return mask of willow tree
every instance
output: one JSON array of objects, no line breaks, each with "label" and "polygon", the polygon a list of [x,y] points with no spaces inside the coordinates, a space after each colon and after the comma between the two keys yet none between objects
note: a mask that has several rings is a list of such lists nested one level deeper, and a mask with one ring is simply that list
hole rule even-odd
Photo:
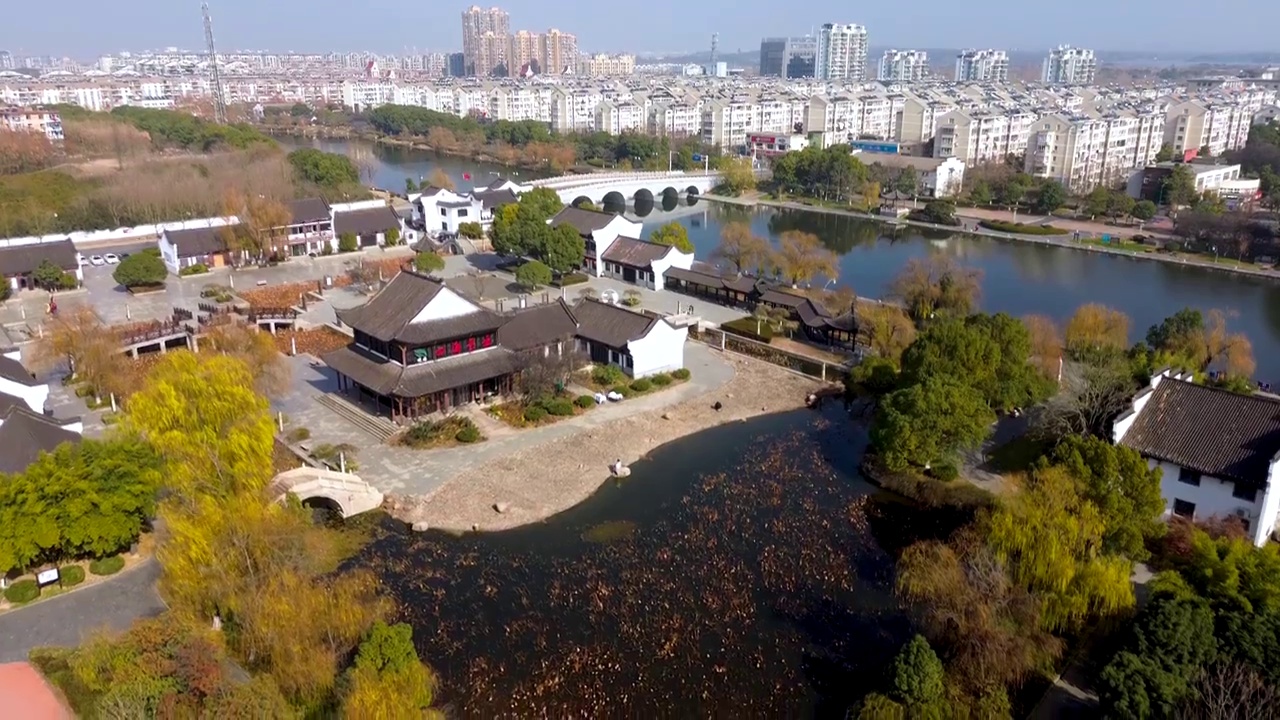
[{"label": "willow tree", "polygon": [[896,306],[884,304],[868,304],[858,309],[857,317],[857,327],[859,342],[868,347],[878,356],[891,360],[895,365],[900,362],[903,353],[914,341],[917,335],[916,328],[904,311]]},{"label": "willow tree", "polygon": [[243,361],[229,355],[179,352],[167,354],[151,371],[146,386],[128,400],[126,424],[151,442],[168,464],[167,483],[183,498],[192,500],[203,494],[218,497],[247,491],[262,492],[271,478],[274,428],[266,398],[256,392],[254,375]]},{"label": "willow tree", "polygon": [[931,255],[924,258],[910,259],[890,285],[889,296],[902,302],[915,323],[922,324],[938,316],[957,317],[968,315],[977,305],[981,292],[981,270],[963,267],[946,255]]},{"label": "willow tree", "polygon": [[783,275],[794,288],[801,282],[809,282],[819,275],[834,281],[838,276],[838,260],[833,252],[824,246],[816,235],[798,230],[791,230],[783,233],[776,258]]},{"label": "willow tree", "polygon": [[1080,307],[1067,323],[1065,331],[1065,346],[1068,353],[1075,359],[1087,362],[1096,362],[1119,353],[1127,347],[1130,322],[1128,317],[1122,312],[1097,303],[1090,303]]},{"label": "willow tree", "polygon": [[987,541],[996,557],[1008,567],[1011,580],[1042,599],[1044,627],[1055,632],[1077,630],[1088,618],[1127,610],[1135,604],[1131,582],[1132,562],[1125,557],[1104,554],[1104,541],[1107,529],[1102,514],[1095,505],[1082,497],[1075,481],[1064,468],[1037,469],[1021,491],[1006,500],[984,523]]},{"label": "willow tree", "polygon": [[749,224],[744,222],[729,222],[722,228],[720,242],[713,252],[711,257],[728,263],[733,271],[741,273],[755,271],[760,268],[771,253],[769,242],[764,238],[754,234]]},{"label": "willow tree", "polygon": [[33,347],[32,360],[34,368],[44,373],[68,364],[75,380],[84,382],[96,397],[104,397],[113,393],[121,397],[131,389],[128,360],[121,350],[117,334],[88,306],[78,305],[50,319],[44,327],[42,336]]},{"label": "willow tree", "polygon": [[212,327],[201,341],[205,349],[228,355],[243,362],[254,379],[254,388],[260,393],[269,397],[280,397],[288,390],[291,376],[290,367],[278,348],[272,335],[255,327],[239,323],[226,323]]}]

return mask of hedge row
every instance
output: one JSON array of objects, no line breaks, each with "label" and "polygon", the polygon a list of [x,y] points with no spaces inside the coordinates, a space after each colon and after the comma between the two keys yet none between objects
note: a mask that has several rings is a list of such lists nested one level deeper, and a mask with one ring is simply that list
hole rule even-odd
[{"label": "hedge row", "polygon": [[978,223],[983,228],[1006,233],[1028,235],[1061,235],[1068,234],[1068,230],[1049,225],[1036,225],[990,220],[983,220]]}]

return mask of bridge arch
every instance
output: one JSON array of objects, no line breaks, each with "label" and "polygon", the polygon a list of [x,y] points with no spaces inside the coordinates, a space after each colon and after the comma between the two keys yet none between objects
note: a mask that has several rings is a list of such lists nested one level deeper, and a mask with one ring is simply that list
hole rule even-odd
[{"label": "bridge arch", "polygon": [[650,189],[642,187],[635,192],[633,199],[634,203],[638,206],[642,204],[652,204],[654,201],[654,194]]},{"label": "bridge arch", "polygon": [[624,212],[626,208],[626,198],[620,191],[614,190],[608,192],[603,196],[601,204],[605,210],[612,212]]},{"label": "bridge arch", "polygon": [[585,204],[594,204],[589,196],[585,195],[580,195],[572,201],[571,206],[576,207],[580,207]]},{"label": "bridge arch", "polygon": [[272,481],[272,492],[278,502],[290,495],[296,497],[304,507],[336,511],[339,517],[346,518],[381,507],[384,495],[375,488],[353,474],[312,467],[301,467],[278,474]]},{"label": "bridge arch", "polygon": [[686,194],[691,197],[697,197],[700,193],[699,188],[695,185],[690,185],[686,190]]},{"label": "bridge arch", "polygon": [[667,186],[662,192],[662,197],[664,201],[669,197],[677,201],[679,197],[679,192],[676,188],[671,186]]}]

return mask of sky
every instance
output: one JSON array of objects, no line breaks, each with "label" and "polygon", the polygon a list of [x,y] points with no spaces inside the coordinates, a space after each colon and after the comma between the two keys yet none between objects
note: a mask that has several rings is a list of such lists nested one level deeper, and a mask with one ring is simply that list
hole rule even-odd
[{"label": "sky", "polygon": [[[719,32],[721,51],[756,50],[763,35],[802,35],[826,21],[867,25],[870,45],[923,48],[989,47],[1031,51],[1066,43],[1098,50],[1129,50],[1158,53],[1279,51],[1280,2],[1276,0],[1239,0],[1218,17],[1202,3],[1185,0],[1075,0],[1069,3],[1044,3],[1031,0],[914,0],[908,13],[902,3],[870,3],[856,7],[847,0],[810,0],[796,5],[770,0],[720,0],[691,3],[681,0],[649,0],[625,3],[605,0],[503,0],[501,6],[511,14],[511,28],[543,31],[552,26],[577,35],[582,51],[695,51],[708,49],[712,33]],[[422,51],[461,50],[460,14],[468,6],[432,0],[418,3],[384,0],[210,0],[219,50],[402,52],[415,47]],[[204,47],[199,0],[58,0],[54,13],[45,3],[7,0],[0,27],[0,47],[20,55],[55,55],[90,60],[103,53],[175,46],[194,50]]]}]

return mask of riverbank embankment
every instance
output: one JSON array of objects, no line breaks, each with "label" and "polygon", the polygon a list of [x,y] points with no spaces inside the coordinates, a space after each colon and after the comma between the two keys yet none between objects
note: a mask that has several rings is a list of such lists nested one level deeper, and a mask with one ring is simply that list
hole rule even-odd
[{"label": "riverbank embankment", "polygon": [[1216,262],[1185,253],[1149,251],[1140,252],[1077,241],[1065,236],[1024,235],[990,230],[977,225],[979,218],[965,218],[975,222],[972,226],[957,227],[905,219],[892,220],[871,213],[806,204],[802,202],[736,198],[704,193],[702,200],[749,208],[761,207],[810,212],[871,220],[892,226],[909,226],[944,231],[954,234],[1025,242],[1143,260],[1148,260],[1270,279],[1280,280],[1280,271],[1269,269]]},{"label": "riverbank embankment", "polygon": [[410,524],[425,523],[429,528],[460,532],[475,529],[487,531],[502,530],[537,522],[582,503],[609,480],[608,464],[618,457],[629,464],[648,455],[661,445],[716,426],[760,416],[804,408],[806,395],[822,387],[820,382],[760,360],[715,351],[711,361],[717,368],[694,367],[695,380],[700,373],[727,373],[727,379],[696,396],[670,405],[657,404],[638,408],[636,412],[544,442],[522,444],[504,455],[463,470],[430,495],[398,498],[391,504],[391,515]]}]

